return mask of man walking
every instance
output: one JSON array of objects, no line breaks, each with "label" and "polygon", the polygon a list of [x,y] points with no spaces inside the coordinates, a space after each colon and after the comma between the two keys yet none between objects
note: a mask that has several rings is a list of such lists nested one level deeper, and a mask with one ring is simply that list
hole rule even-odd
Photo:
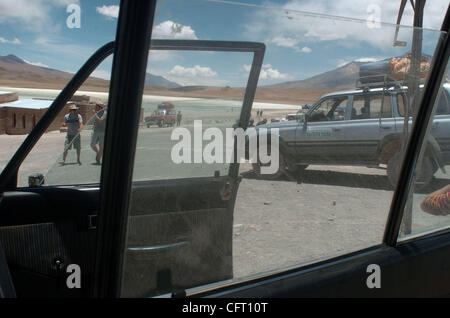
[{"label": "man walking", "polygon": [[[104,109],[104,105],[96,102],[95,110],[93,110],[94,114],[94,118],[93,131],[91,138],[91,147],[96,153],[96,163],[94,164],[101,165],[101,160],[103,153],[104,140],[106,119],[106,113]],[[98,143],[98,148],[96,147]]]},{"label": "man walking", "polygon": [[80,157],[81,147],[80,137],[79,133],[81,132],[83,125],[82,116],[77,113],[78,108],[75,104],[69,107],[69,114],[65,114],[64,121],[62,124],[63,127],[67,127],[67,134],[65,142],[65,146],[64,151],[62,165],[64,165],[66,160],[68,150],[72,148],[72,143],[77,152],[77,164],[81,165]]},{"label": "man walking", "polygon": [[176,119],[177,123],[177,126],[180,126],[181,120],[182,120],[182,116],[181,111],[178,111]]}]

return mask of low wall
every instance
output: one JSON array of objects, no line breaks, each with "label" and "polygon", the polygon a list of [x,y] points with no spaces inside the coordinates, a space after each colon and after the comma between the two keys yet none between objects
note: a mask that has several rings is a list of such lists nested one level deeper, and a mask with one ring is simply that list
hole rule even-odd
[{"label": "low wall", "polygon": [[0,104],[3,103],[7,103],[15,101],[19,100],[18,99],[18,93],[3,93],[5,94],[0,94]]}]

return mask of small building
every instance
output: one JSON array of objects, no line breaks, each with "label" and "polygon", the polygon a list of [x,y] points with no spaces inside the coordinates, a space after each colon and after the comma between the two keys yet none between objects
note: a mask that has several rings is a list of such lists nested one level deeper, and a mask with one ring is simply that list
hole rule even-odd
[{"label": "small building", "polygon": [[[54,100],[36,98],[30,99],[18,99],[17,93],[3,92],[0,91],[0,134],[6,134],[15,135],[28,134],[34,128],[36,124],[51,105]],[[78,107],[78,113],[82,116],[84,125],[88,124],[88,130],[93,123],[88,120],[93,117],[93,112],[96,102],[92,101],[90,96],[82,95],[74,95],[70,101],[68,102],[46,131],[51,131],[58,130],[62,132],[67,131],[62,125],[64,120],[64,116],[69,113],[69,107],[74,104]],[[143,109],[141,109],[140,122],[143,123]]]},{"label": "small building", "polygon": [[28,134],[48,108],[52,102],[51,100],[44,100],[25,99],[7,103],[0,104],[0,118],[2,118],[3,127],[0,127],[0,133],[4,133],[12,135]]},{"label": "small building", "polygon": [[[0,134],[20,135],[29,133],[47,110],[53,102],[53,100],[45,99],[18,99],[17,93],[4,92],[0,92]],[[70,101],[58,115],[46,131],[60,130],[65,114],[69,113],[69,106],[76,103]],[[90,102],[88,95],[81,100],[80,98],[80,113],[84,119],[91,114],[95,106],[95,103]]]}]

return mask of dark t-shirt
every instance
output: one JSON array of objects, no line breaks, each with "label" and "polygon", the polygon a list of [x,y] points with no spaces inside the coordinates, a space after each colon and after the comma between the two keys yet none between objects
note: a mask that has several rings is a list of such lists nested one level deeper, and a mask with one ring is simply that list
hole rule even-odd
[{"label": "dark t-shirt", "polygon": [[74,136],[78,134],[78,130],[81,122],[82,124],[83,122],[82,118],[80,114],[77,114],[73,115],[69,113],[70,114],[66,114],[64,118],[64,121],[67,125],[67,135],[70,136]]}]

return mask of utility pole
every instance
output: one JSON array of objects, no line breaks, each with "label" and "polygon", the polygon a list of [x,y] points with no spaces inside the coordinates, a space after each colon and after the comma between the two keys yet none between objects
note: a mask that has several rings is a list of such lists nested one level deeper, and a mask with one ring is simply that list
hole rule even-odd
[{"label": "utility pole", "polygon": [[[419,107],[420,93],[419,84],[420,86],[420,67],[422,59],[423,21],[424,5],[425,7],[426,0],[410,0],[412,6],[414,11],[413,34],[411,46],[410,65],[409,73],[406,76],[406,84],[408,88],[408,101],[405,103],[404,126],[403,154],[406,152],[406,147],[409,135],[409,119],[411,115],[413,122],[416,118],[417,112]],[[412,233],[412,202],[409,200],[404,212],[400,233],[404,235]],[[406,1],[402,1],[400,8],[398,23],[401,18]],[[417,166],[420,170],[421,163],[420,161]]]}]

